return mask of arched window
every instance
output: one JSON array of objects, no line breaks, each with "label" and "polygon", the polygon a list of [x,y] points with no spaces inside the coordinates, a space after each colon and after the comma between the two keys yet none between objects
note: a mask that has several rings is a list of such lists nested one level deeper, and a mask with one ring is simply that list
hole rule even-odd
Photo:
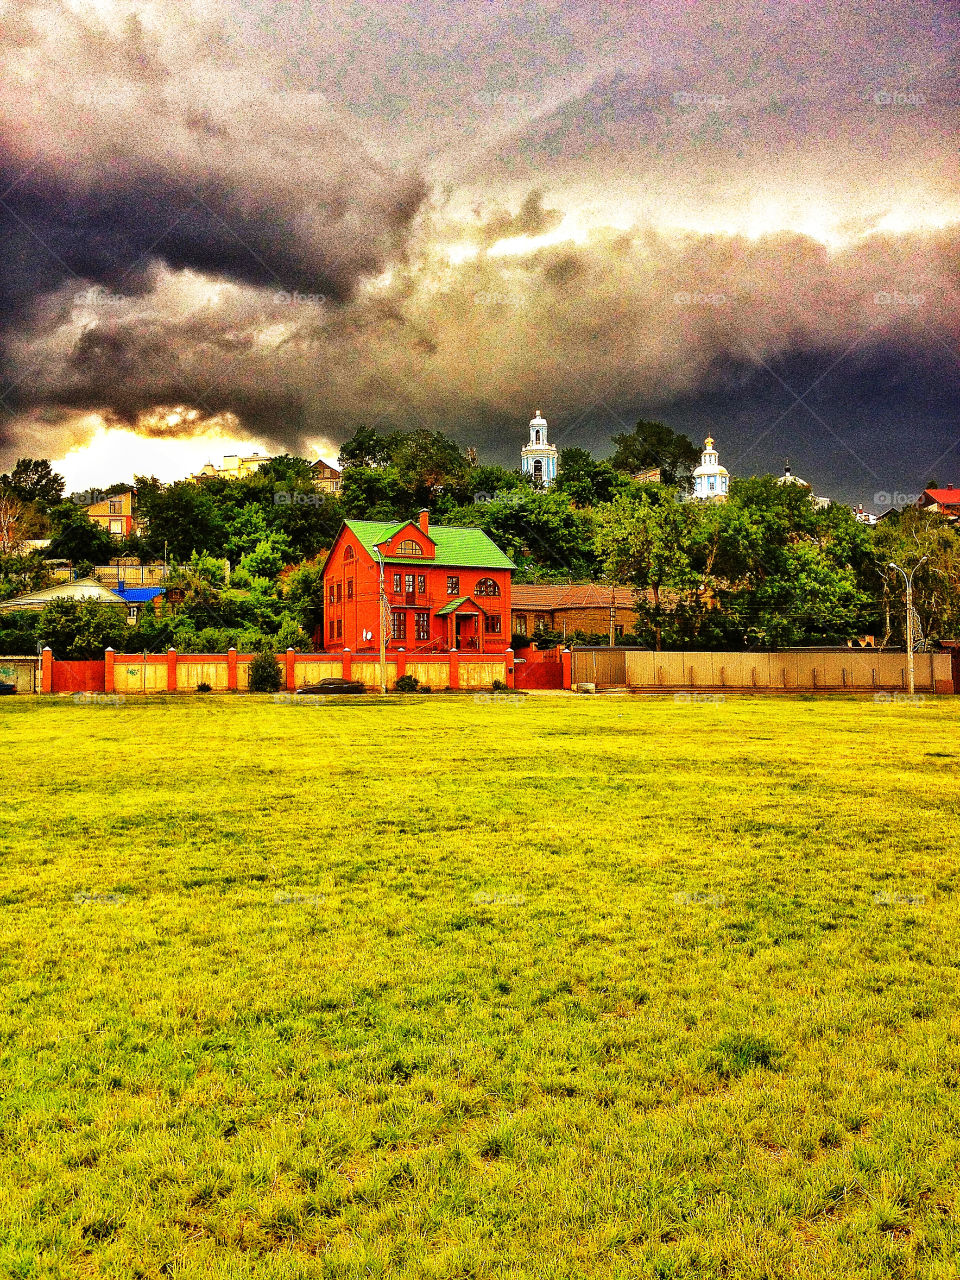
[{"label": "arched window", "polygon": [[409,539],[401,542],[396,550],[396,554],[402,556],[423,556],[423,549],[416,541]]},{"label": "arched window", "polygon": [[352,547],[348,545],[345,549],[344,556],[344,560],[347,561],[351,560],[355,558],[355,553]]},{"label": "arched window", "polygon": [[499,585],[492,579],[486,578],[478,581],[475,588],[475,594],[483,596],[500,596],[500,590]]},{"label": "arched window", "polygon": [[535,443],[539,445],[541,442],[541,437],[540,432],[538,429],[535,434]]},{"label": "arched window", "polygon": [[539,459],[535,459],[533,466],[533,475],[535,479],[540,480],[542,479],[543,467],[542,461]]}]

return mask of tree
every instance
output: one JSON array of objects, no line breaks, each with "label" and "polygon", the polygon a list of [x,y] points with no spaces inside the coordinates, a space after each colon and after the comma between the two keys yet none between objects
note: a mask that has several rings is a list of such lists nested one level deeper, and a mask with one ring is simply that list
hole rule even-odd
[{"label": "tree", "polygon": [[636,499],[621,497],[600,511],[595,546],[611,581],[629,583],[634,587],[636,613],[653,627],[655,649],[661,650],[665,615],[674,612],[679,598],[698,590],[700,582],[692,561],[693,544],[692,526],[696,516],[695,508],[677,501],[653,503],[645,494]]},{"label": "tree", "polygon": [[388,464],[391,456],[392,435],[383,435],[374,428],[362,427],[355,432],[353,437],[344,443],[339,454],[338,461],[340,468],[355,467],[374,468]]},{"label": "tree", "polygon": [[565,448],[560,451],[558,474],[554,489],[568,494],[571,500],[580,508],[609,502],[626,487],[624,477],[607,462],[597,462],[587,450],[577,448]]},{"label": "tree", "polygon": [[285,581],[286,590],[285,599],[295,620],[307,635],[314,635],[318,629],[322,630],[324,618],[324,590],[322,564],[304,564],[297,567]]},{"label": "tree", "polygon": [[250,665],[249,676],[249,691],[256,693],[270,693],[279,691],[282,686],[282,673],[274,653],[270,650],[265,648],[255,656]]},{"label": "tree", "polygon": [[960,540],[955,529],[942,514],[908,507],[896,517],[881,522],[874,531],[873,566],[883,624],[884,639],[904,644],[906,609],[902,577],[888,568],[891,562],[897,563],[909,573],[915,568],[913,599],[922,635],[928,639],[952,639],[960,635]]},{"label": "tree", "polygon": [[0,488],[0,554],[8,555],[18,549],[23,541],[22,524],[24,512],[24,503],[11,491]]},{"label": "tree", "polygon": [[63,477],[54,472],[49,461],[44,459],[19,458],[10,474],[0,475],[0,490],[6,490],[24,502],[34,504],[44,511],[61,502],[65,484]]},{"label": "tree", "polygon": [[689,485],[693,468],[699,463],[700,451],[686,436],[675,432],[665,424],[656,421],[640,420],[632,433],[612,437],[616,450],[609,463],[615,470],[634,475],[653,468],[660,468],[662,484],[684,488]]},{"label": "tree", "polygon": [[118,545],[103,527],[91,519],[82,508],[68,502],[53,507],[50,512],[53,534],[48,553],[49,558],[69,560],[75,564],[106,564],[117,553]]},{"label": "tree", "polygon": [[176,561],[187,561],[193,552],[205,552],[221,556],[225,554],[228,533],[222,512],[207,484],[179,481],[164,489],[154,482],[142,483],[138,479],[138,511],[148,522],[146,542],[154,556],[162,558],[165,545],[169,557]]},{"label": "tree", "polygon": [[79,601],[71,599],[54,599],[42,610],[37,631],[40,644],[51,648],[55,657],[62,660],[101,659],[107,646],[123,652],[130,636],[123,609],[117,606],[93,601]]}]

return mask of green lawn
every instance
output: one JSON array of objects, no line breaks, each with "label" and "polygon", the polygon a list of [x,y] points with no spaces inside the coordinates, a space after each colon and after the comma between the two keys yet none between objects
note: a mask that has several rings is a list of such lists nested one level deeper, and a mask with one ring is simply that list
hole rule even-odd
[{"label": "green lawn", "polygon": [[465,695],[291,705],[237,696],[94,705],[10,697],[0,704],[3,753],[0,1030],[0,1274],[5,1276],[232,1277],[956,1277],[960,1272],[960,1075],[957,701],[732,699],[700,704],[638,698],[541,698],[482,704]]}]

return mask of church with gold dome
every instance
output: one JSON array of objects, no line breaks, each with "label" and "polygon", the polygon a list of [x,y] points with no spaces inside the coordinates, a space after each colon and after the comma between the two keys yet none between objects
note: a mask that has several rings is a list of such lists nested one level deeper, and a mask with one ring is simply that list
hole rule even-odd
[{"label": "church with gold dome", "polygon": [[729,483],[729,471],[719,463],[719,456],[714,446],[714,439],[708,435],[705,441],[705,446],[702,452],[700,465],[693,471],[693,498],[697,500],[724,501],[728,495]]}]

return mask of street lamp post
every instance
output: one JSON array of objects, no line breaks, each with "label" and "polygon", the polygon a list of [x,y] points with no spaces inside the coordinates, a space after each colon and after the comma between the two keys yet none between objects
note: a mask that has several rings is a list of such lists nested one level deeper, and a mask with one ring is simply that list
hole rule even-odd
[{"label": "street lamp post", "polygon": [[386,599],[384,575],[384,563],[378,548],[374,545],[374,549],[379,565],[379,613],[380,623],[379,627],[380,639],[380,690],[383,695],[387,690],[386,644],[386,627],[388,616],[388,608]]},{"label": "street lamp post", "polygon": [[904,579],[906,590],[906,639],[909,695],[913,696],[915,687],[914,676],[913,621],[913,605],[912,601],[913,579],[916,570],[929,558],[925,555],[913,568],[908,575],[904,569],[894,562],[890,562],[888,567],[899,572]]}]

